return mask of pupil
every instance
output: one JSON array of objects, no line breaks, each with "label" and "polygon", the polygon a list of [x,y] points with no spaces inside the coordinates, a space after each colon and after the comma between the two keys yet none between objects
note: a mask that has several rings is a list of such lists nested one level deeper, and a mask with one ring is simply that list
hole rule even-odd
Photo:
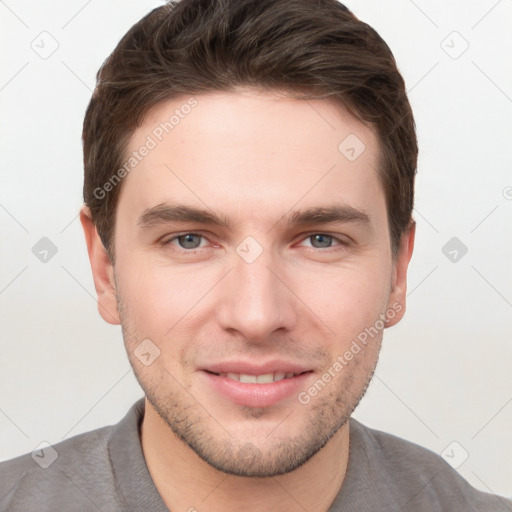
[{"label": "pupil", "polygon": [[198,237],[198,235],[192,234],[188,234],[180,237],[180,245],[185,248],[191,248],[189,249],[197,248],[199,244],[198,243],[194,243],[194,237]]},{"label": "pupil", "polygon": [[[313,235],[313,238],[314,242],[320,241],[320,247],[324,247],[329,247],[332,237],[328,235],[324,235],[320,234],[321,235]],[[319,247],[319,246],[314,243],[313,244],[315,247]]]}]

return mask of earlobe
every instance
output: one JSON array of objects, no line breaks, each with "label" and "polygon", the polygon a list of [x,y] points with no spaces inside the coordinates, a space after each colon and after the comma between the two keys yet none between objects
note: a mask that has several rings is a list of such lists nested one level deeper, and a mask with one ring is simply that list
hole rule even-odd
[{"label": "earlobe", "polygon": [[398,323],[404,315],[406,307],[407,277],[407,272],[414,248],[415,232],[416,223],[412,220],[409,228],[402,236],[398,253],[393,265],[393,270],[390,295],[388,303],[388,310],[393,311],[393,315],[389,315],[386,322],[386,327],[390,327]]},{"label": "earlobe", "polygon": [[95,287],[98,299],[98,309],[100,314],[105,321],[113,325],[119,325],[120,321],[117,308],[116,291],[113,268],[110,258],[99,236],[95,225],[94,225],[89,207],[83,206],[80,211],[80,219],[84,232]]}]

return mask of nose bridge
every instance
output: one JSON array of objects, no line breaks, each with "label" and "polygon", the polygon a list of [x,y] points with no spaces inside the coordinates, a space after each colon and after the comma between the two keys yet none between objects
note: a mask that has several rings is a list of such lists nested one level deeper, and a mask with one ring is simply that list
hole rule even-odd
[{"label": "nose bridge", "polygon": [[295,318],[295,313],[293,307],[293,297],[277,276],[279,272],[279,265],[275,257],[270,250],[265,250],[253,240],[247,239],[238,246],[233,259],[233,267],[227,277],[219,311],[219,321],[224,329],[235,329],[243,333],[246,338],[254,341],[263,340],[278,328],[291,328]]}]

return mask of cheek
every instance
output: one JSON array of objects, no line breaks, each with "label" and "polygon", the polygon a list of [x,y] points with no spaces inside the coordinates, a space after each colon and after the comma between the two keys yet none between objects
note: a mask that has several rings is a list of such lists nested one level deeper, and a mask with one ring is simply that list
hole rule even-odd
[{"label": "cheek", "polygon": [[119,276],[120,274],[119,291],[124,305],[126,322],[141,335],[165,343],[171,340],[176,344],[178,340],[176,334],[191,322],[191,318],[196,320],[208,303],[208,295],[219,278],[215,271],[199,271],[191,267],[185,268],[172,267],[159,264],[150,264],[142,260],[131,258],[119,263]]},{"label": "cheek", "polygon": [[387,269],[383,267],[382,263],[375,262],[367,265],[350,268],[341,268],[322,275],[319,271],[305,279],[303,274],[300,279],[295,278],[295,288],[298,296],[303,297],[310,311],[319,318],[332,332],[330,337],[337,350],[341,350],[362,332],[374,325],[380,314],[384,313],[388,301],[390,286],[390,278]]}]

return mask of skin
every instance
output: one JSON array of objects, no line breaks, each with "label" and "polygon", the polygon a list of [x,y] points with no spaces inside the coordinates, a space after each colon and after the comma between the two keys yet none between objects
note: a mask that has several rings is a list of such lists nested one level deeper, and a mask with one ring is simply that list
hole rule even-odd
[{"label": "skin", "polygon": [[[327,510],[342,486],[348,459],[349,425],[347,421],[365,391],[378,360],[383,328],[306,405],[298,399],[298,392],[268,407],[251,407],[234,403],[211,387],[202,369],[212,362],[235,360],[261,363],[274,359],[292,361],[311,370],[297,391],[307,392],[349,348],[358,335],[388,313],[386,328],[398,322],[405,312],[406,272],[413,249],[414,225],[404,234],[397,256],[392,255],[384,192],[378,177],[379,147],[376,131],[355,119],[343,107],[329,100],[296,100],[278,93],[247,88],[228,93],[215,92],[196,96],[197,106],[125,177],[116,214],[115,269],[101,243],[86,206],[81,213],[101,316],[110,324],[121,324],[128,357],[147,398],[141,438],[148,469],[163,500],[171,510],[247,511],[266,510]],[[146,210],[164,203],[178,203],[213,211],[230,220],[230,228],[191,222],[165,222],[142,229],[137,220]],[[368,222],[315,223],[289,227],[282,219],[293,211],[334,204],[352,207],[367,215]],[[189,99],[183,96],[155,107],[131,137],[128,154],[143,145],[149,133]],[[365,151],[352,162],[337,147],[351,133],[365,144]],[[136,357],[137,346],[147,338],[161,351],[148,367]],[[250,235],[263,251],[251,264],[244,260],[236,249]],[[161,244],[175,236],[193,232],[201,236]]]}]

